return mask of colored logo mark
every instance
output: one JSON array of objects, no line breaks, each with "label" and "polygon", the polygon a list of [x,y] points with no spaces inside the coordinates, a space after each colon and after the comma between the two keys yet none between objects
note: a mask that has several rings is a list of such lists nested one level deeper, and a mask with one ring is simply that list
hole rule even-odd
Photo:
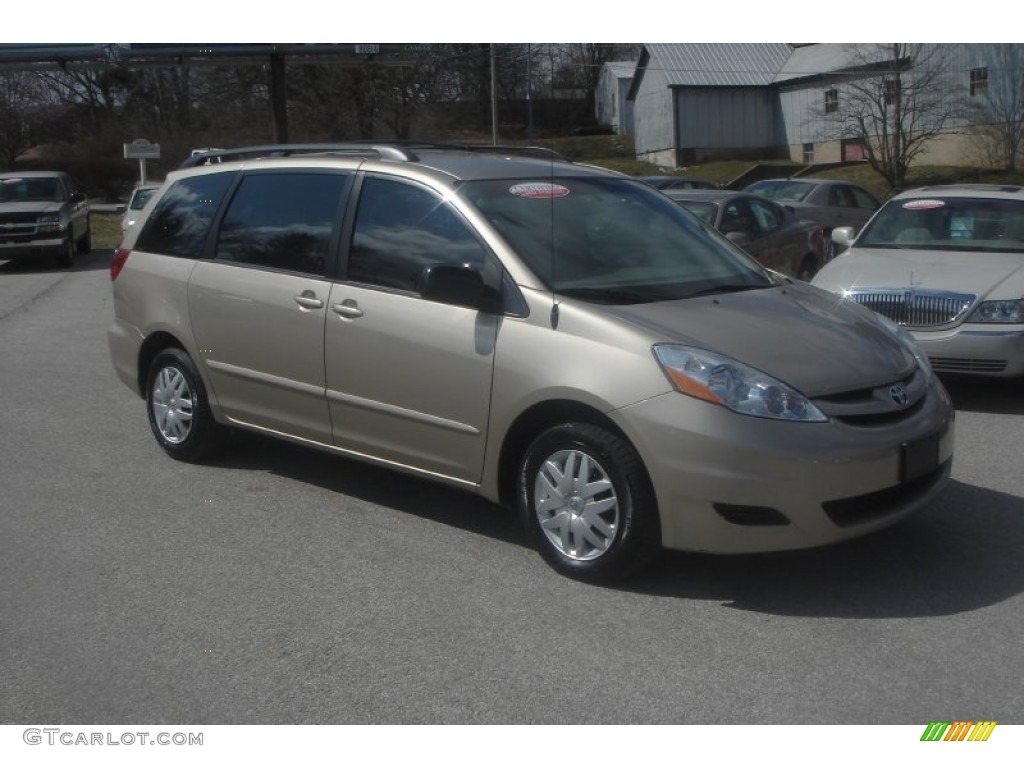
[{"label": "colored logo mark", "polygon": [[920,740],[925,741],[987,741],[996,725],[997,721],[932,721],[926,728]]}]

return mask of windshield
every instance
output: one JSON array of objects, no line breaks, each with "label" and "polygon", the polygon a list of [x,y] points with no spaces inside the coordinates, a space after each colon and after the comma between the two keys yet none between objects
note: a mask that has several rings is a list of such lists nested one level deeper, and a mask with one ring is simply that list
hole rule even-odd
[{"label": "windshield", "polygon": [[56,178],[1,178],[0,183],[0,202],[57,202],[62,200],[59,187]]},{"label": "windshield", "polygon": [[136,190],[131,200],[130,209],[133,210],[141,210],[156,191],[156,188],[143,188]]},{"label": "windshield", "polygon": [[1024,252],[1024,201],[972,197],[956,198],[922,198],[904,199],[889,202],[863,231],[857,241],[857,247],[892,248],[924,248],[930,250],[975,251],[1007,251]]},{"label": "windshield", "polygon": [[746,191],[776,200],[792,202],[801,202],[808,196],[814,185],[807,183],[784,181],[767,181],[753,184]]},{"label": "windshield", "polygon": [[543,179],[467,181],[460,194],[475,205],[543,283],[554,292],[605,303],[636,303],[689,297],[700,294],[767,287],[773,284],[767,273],[751,258],[659,192],[643,184],[617,178],[548,178]]}]

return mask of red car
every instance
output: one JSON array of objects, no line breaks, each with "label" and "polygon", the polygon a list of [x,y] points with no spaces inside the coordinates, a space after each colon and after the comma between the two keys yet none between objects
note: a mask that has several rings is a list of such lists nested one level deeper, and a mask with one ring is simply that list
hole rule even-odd
[{"label": "red car", "polygon": [[814,222],[798,218],[791,210],[758,196],[730,191],[696,190],[677,191],[668,190],[663,193],[721,232],[729,239],[759,261],[763,266],[808,282],[829,259],[830,255],[822,226]]}]

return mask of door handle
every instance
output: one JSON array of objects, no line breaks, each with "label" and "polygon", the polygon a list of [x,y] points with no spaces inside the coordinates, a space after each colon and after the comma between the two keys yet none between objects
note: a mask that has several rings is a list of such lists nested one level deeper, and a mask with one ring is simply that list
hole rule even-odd
[{"label": "door handle", "polygon": [[331,305],[332,311],[344,318],[352,319],[362,317],[364,313],[353,299],[347,299],[342,302]]},{"label": "door handle", "polygon": [[305,309],[318,309],[324,307],[324,302],[316,298],[316,294],[311,290],[305,290],[299,295],[293,297],[295,302],[301,307]]}]

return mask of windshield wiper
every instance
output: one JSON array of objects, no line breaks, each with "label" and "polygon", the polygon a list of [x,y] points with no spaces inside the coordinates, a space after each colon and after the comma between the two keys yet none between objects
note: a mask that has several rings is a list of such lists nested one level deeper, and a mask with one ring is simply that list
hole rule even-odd
[{"label": "windshield wiper", "polygon": [[772,287],[772,284],[754,285],[746,283],[724,283],[697,291],[690,296],[692,297],[716,294],[739,292],[754,290],[758,290]]},{"label": "windshield wiper", "polygon": [[649,291],[630,290],[619,288],[584,288],[567,288],[556,291],[565,296],[576,298],[596,300],[612,304],[620,303],[624,304],[647,303],[660,300],[659,296]]}]

